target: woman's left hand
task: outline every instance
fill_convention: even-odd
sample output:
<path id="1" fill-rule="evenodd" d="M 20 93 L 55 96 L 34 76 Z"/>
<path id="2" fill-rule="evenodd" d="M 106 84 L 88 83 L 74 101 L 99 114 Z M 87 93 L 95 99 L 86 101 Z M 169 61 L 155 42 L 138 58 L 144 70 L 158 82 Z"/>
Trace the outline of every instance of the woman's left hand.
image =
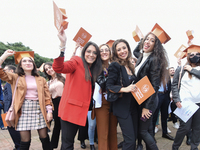
<path id="1" fill-rule="evenodd" d="M 48 112 L 47 115 L 47 122 L 50 122 L 53 118 L 53 116 L 51 112 Z"/>
<path id="2" fill-rule="evenodd" d="M 148 120 L 150 118 L 152 114 L 149 110 L 150 109 L 143 108 L 142 111 L 142 117 L 145 118 L 145 116 Z"/>
<path id="3" fill-rule="evenodd" d="M 192 69 L 193 68 L 189 65 L 185 65 L 184 68 L 184 70 L 186 70 L 190 72 Z"/>

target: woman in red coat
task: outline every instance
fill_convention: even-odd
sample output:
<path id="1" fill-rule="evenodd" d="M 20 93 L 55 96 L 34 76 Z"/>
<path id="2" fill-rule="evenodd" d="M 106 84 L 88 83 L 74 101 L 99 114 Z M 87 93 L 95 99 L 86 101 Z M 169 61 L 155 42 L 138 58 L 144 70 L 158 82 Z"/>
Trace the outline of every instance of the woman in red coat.
<path id="1" fill-rule="evenodd" d="M 54 71 L 58 73 L 62 73 L 66 74 L 66 79 L 62 97 L 60 102 L 58 115 L 61 119 L 62 143 L 61 150 L 72 150 L 73 148 L 74 138 L 78 130 L 79 126 L 85 126 L 87 118 L 87 114 L 91 103 L 93 90 L 92 90 L 97 77 L 101 73 L 102 67 L 99 48 L 96 44 L 92 42 L 88 42 L 83 48 L 81 55 L 82 57 L 74 56 L 68 61 L 64 63 L 64 54 L 66 41 L 66 37 L 64 31 L 65 30 L 61 30 L 58 35 L 61 43 L 60 48 L 61 52 L 60 57 L 54 59 L 53 66 Z"/>

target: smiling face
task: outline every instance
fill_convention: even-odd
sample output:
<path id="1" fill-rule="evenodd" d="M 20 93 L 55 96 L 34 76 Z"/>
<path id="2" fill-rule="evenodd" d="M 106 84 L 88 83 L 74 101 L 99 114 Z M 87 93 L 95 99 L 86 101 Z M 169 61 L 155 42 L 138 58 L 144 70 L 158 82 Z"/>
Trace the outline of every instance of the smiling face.
<path id="1" fill-rule="evenodd" d="M 86 61 L 89 65 L 90 66 L 94 63 L 97 57 L 97 55 L 96 48 L 92 45 L 91 45 L 86 49 L 85 54 L 85 56 L 84 57 Z"/>
<path id="2" fill-rule="evenodd" d="M 143 49 L 144 53 L 148 53 L 152 51 L 154 49 L 155 41 L 155 35 L 151 34 L 149 34 L 145 40 L 143 45 Z"/>
<path id="3" fill-rule="evenodd" d="M 46 73 L 51 76 L 55 76 L 55 72 L 52 67 L 51 65 L 47 65 L 47 63 L 44 67 Z"/>
<path id="4" fill-rule="evenodd" d="M 116 47 L 116 51 L 118 58 L 123 59 L 121 60 L 126 60 L 128 56 L 128 52 L 129 53 L 127 45 L 123 42 L 121 42 L 117 44 Z"/>
<path id="5" fill-rule="evenodd" d="M 110 49 L 105 45 L 104 45 L 100 47 L 100 51 L 101 59 L 104 61 L 108 61 L 110 57 Z"/>
<path id="6" fill-rule="evenodd" d="M 26 71 L 30 72 L 34 69 L 33 60 L 32 59 L 28 57 L 24 57 L 23 59 L 22 57 L 21 64 L 21 68 L 25 71 L 23 72 L 28 72 Z"/>

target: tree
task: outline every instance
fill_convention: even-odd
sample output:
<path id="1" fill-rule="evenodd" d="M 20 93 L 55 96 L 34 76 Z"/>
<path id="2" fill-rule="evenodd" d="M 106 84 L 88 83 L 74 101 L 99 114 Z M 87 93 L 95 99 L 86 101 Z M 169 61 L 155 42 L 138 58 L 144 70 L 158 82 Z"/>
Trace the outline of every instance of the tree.
<path id="1" fill-rule="evenodd" d="M 30 49 L 30 48 L 23 45 L 22 42 L 10 43 L 5 44 L 2 42 L 0 42 L 0 57 L 7 49 L 11 49 L 17 51 L 32 51 L 32 49 Z M 53 62 L 53 61 L 52 57 L 51 59 L 49 58 L 43 57 L 36 53 L 34 53 L 34 60 L 37 67 L 38 69 L 43 63 L 48 62 Z M 8 57 L 4 62 L 2 65 L 3 69 L 4 67 L 4 66 L 8 65 L 12 65 L 11 64 L 16 66 L 14 59 L 14 56 L 10 56 L 12 57 Z M 44 73 L 39 72 L 40 75 L 44 77 L 45 76 Z"/>
<path id="2" fill-rule="evenodd" d="M 17 51 L 31 51 L 33 50 L 28 47 L 24 46 L 21 42 L 11 43 L 4 44 L 3 42 L 0 42 L 0 55 L 2 55 L 3 54 L 5 50 L 10 49 Z M 43 63 L 48 62 L 53 62 L 53 59 L 48 58 L 40 56 L 39 54 L 35 53 L 34 54 L 34 60 L 37 67 L 39 68 Z M 9 65 L 10 64 L 15 65 L 14 56 L 10 57 L 8 57 L 4 62 L 2 65 L 3 68 L 5 65 Z"/>

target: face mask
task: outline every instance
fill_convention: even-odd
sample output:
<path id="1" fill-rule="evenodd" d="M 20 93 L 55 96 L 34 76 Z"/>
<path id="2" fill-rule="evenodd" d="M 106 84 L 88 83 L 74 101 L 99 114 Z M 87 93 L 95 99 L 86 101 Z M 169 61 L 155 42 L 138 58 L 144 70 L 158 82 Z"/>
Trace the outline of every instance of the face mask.
<path id="1" fill-rule="evenodd" d="M 196 63 L 200 62 L 200 58 L 199 57 L 195 55 L 194 57 L 190 58 L 189 57 L 190 62 L 196 64 Z"/>

